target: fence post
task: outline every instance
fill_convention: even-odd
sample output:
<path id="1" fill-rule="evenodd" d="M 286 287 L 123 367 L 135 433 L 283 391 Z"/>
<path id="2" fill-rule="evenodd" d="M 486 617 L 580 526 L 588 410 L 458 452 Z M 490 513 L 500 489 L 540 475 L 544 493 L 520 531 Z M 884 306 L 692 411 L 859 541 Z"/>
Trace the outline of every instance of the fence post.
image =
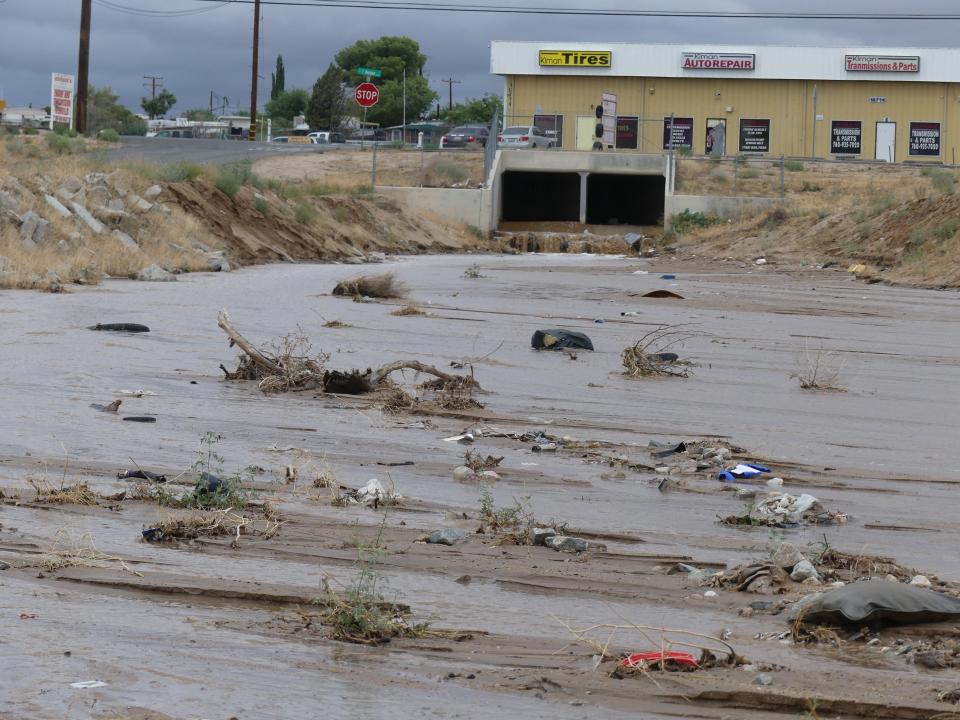
<path id="1" fill-rule="evenodd" d="M 738 179 L 739 157 L 735 156 L 733 159 L 734 170 L 733 185 L 733 196 L 736 197 L 737 195 Z"/>
<path id="2" fill-rule="evenodd" d="M 371 192 L 375 191 L 376 183 L 376 169 L 377 151 L 378 143 L 374 135 L 373 150 L 372 159 L 371 182 Z"/>
<path id="3" fill-rule="evenodd" d="M 785 197 L 785 158 L 784 154 L 781 155 L 780 172 L 780 194 L 781 198 Z"/>

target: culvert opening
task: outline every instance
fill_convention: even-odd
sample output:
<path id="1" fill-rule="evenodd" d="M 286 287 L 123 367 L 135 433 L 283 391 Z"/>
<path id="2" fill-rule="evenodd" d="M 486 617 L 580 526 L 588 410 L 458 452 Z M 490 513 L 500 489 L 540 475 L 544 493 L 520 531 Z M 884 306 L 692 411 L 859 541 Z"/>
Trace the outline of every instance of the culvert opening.
<path id="1" fill-rule="evenodd" d="M 587 223 L 599 225 L 654 225 L 662 223 L 664 210 L 665 177 L 657 175 L 591 174 L 587 180 Z"/>
<path id="2" fill-rule="evenodd" d="M 524 172 L 508 171 L 501 176 L 502 198 L 502 221 L 579 221 L 580 191 L 580 177 L 578 173 Z"/>

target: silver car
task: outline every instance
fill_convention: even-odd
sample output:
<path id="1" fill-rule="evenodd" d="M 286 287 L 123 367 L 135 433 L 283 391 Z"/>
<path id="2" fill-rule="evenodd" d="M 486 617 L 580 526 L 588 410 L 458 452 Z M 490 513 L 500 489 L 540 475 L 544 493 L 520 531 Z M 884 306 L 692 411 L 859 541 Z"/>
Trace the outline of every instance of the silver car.
<path id="1" fill-rule="evenodd" d="M 545 132 L 537 126 L 515 126 L 504 129 L 498 136 L 498 148 L 527 149 L 550 148 L 554 147 L 554 140 L 547 136 Z"/>

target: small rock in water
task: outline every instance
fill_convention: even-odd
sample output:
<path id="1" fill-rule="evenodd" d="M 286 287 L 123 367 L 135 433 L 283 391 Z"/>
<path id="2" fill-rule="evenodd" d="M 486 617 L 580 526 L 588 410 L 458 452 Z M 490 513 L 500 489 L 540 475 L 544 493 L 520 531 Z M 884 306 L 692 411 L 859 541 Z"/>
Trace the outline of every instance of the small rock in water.
<path id="1" fill-rule="evenodd" d="M 772 677 L 767 674 L 760 674 L 753 679 L 752 684 L 756 685 L 767 686 L 772 685 L 773 681 Z"/>
<path id="2" fill-rule="evenodd" d="M 930 588 L 932 584 L 930 580 L 926 576 L 922 575 L 917 575 L 912 577 L 909 584 L 916 587 L 923 588 Z"/>
<path id="3" fill-rule="evenodd" d="M 784 483 L 783 479 L 779 477 L 775 477 L 767 481 L 767 486 L 772 488 L 775 487 L 782 487 Z"/>
<path id="4" fill-rule="evenodd" d="M 455 481 L 462 482 L 472 481 L 478 479 L 478 476 L 476 472 L 467 466 L 459 466 L 453 470 L 453 477 Z"/>
<path id="5" fill-rule="evenodd" d="M 805 559 L 797 547 L 791 543 L 784 542 L 779 545 L 772 558 L 771 564 L 784 569 L 791 569 Z"/>
<path id="6" fill-rule="evenodd" d="M 715 591 L 709 590 L 704 593 L 704 597 L 709 598 L 714 598 L 718 596 L 718 595 Z"/>
<path id="7" fill-rule="evenodd" d="M 529 540 L 531 545 L 538 546 L 545 546 L 547 539 L 556 536 L 556 531 L 552 528 L 545 528 L 535 527 L 530 529 L 529 534 Z"/>
<path id="8" fill-rule="evenodd" d="M 819 574 L 813 565 L 808 560 L 803 559 L 794 566 L 790 578 L 797 582 L 802 582 L 810 578 L 815 578 L 819 580 Z"/>
<path id="9" fill-rule="evenodd" d="M 143 281 L 175 281 L 177 276 L 155 264 L 151 264 L 138 272 L 137 279 Z"/>
<path id="10" fill-rule="evenodd" d="M 557 535 L 545 539 L 545 545 L 560 552 L 575 553 L 581 553 L 590 550 L 607 550 L 604 545 L 597 543 L 589 543 L 583 539 Z"/>
<path id="11" fill-rule="evenodd" d="M 457 528 L 445 528 L 433 532 L 426 541 L 431 544 L 441 544 L 451 546 L 465 539 L 466 535 L 464 530 Z"/>

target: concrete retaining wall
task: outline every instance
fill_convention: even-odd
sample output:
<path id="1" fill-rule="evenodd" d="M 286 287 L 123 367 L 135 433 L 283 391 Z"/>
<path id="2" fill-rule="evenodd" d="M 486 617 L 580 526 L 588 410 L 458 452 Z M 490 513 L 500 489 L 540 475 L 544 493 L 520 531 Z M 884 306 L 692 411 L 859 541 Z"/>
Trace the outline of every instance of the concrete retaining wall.
<path id="1" fill-rule="evenodd" d="M 492 231 L 491 220 L 490 191 L 485 189 L 467 188 L 428 188 L 377 186 L 377 193 L 394 199 L 415 211 L 426 211 L 448 220 L 478 227 L 485 232 Z"/>
<path id="2" fill-rule="evenodd" d="M 734 218 L 745 212 L 752 212 L 761 211 L 782 204 L 782 199 L 777 198 L 676 195 L 669 195 L 665 197 L 664 217 L 665 230 L 669 232 L 672 216 L 687 210 L 715 216 L 725 219 Z"/>

